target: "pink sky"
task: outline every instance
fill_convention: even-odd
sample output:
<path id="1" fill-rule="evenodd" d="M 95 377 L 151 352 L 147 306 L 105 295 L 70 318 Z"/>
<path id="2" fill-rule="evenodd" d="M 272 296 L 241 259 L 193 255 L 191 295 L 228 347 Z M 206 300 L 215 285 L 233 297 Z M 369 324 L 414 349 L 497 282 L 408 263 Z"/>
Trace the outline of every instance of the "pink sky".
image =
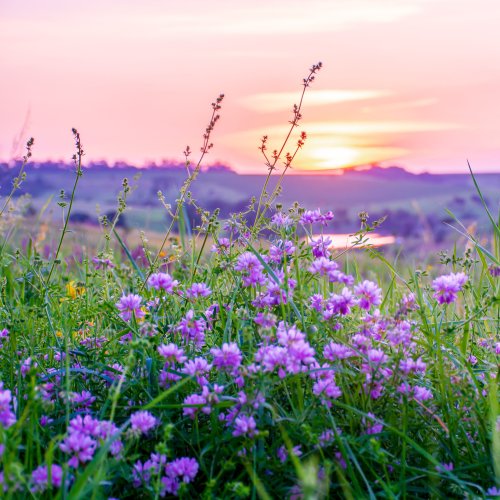
<path id="1" fill-rule="evenodd" d="M 304 102 L 302 128 L 310 136 L 296 164 L 297 169 L 324 169 L 375 162 L 401 165 L 413 171 L 465 172 L 467 157 L 477 171 L 500 171 L 500 5 L 497 0 L 314 0 L 304 1 L 153 0 L 131 1 L 1 0 L 0 9 L 0 160 L 19 154 L 14 145 L 26 121 L 23 140 L 31 135 L 35 137 L 34 160 L 70 158 L 73 152 L 71 127 L 78 127 L 89 159 L 124 160 L 138 164 L 165 159 L 180 159 L 187 144 L 197 151 L 210 113 L 210 103 L 222 91 L 226 96 L 208 162 L 221 161 L 243 172 L 266 172 L 257 148 L 262 134 L 269 134 L 271 148 L 279 145 L 293 105 L 299 99 L 301 81 L 312 64 L 320 60 L 325 65 Z"/>

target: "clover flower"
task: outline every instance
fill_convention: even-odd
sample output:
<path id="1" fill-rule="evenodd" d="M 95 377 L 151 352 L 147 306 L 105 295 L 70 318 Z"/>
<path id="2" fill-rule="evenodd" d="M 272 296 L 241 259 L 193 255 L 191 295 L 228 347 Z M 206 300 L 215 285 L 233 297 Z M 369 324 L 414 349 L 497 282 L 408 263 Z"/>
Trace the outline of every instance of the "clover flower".
<path id="1" fill-rule="evenodd" d="M 368 310 L 371 306 L 380 304 L 382 300 L 382 291 L 373 281 L 366 280 L 354 287 L 354 291 L 358 297 L 358 305 L 360 308 Z"/>
<path id="2" fill-rule="evenodd" d="M 210 351 L 213 356 L 213 364 L 216 368 L 224 370 L 229 369 L 227 371 L 236 372 L 242 361 L 242 355 L 240 350 L 236 343 L 224 343 L 221 348 L 214 347 Z"/>
<path id="3" fill-rule="evenodd" d="M 37 493 L 41 493 L 45 491 L 49 486 L 48 482 L 49 480 L 49 475 L 48 466 L 42 465 L 35 469 L 32 473 L 32 478 L 33 486 L 32 491 Z M 51 483 L 50 487 L 54 487 L 59 488 L 62 483 L 63 470 L 60 466 L 56 464 L 52 464 L 50 469 Z"/>
<path id="4" fill-rule="evenodd" d="M 116 306 L 120 313 L 119 315 L 124 321 L 129 322 L 134 316 L 136 319 L 140 319 L 145 316 L 145 312 L 141 309 L 142 303 L 142 299 L 139 295 L 135 294 L 130 294 L 122 296 Z"/>
<path id="5" fill-rule="evenodd" d="M 205 297 L 209 296 L 212 293 L 209 287 L 204 283 L 193 283 L 190 288 L 187 289 L 185 293 L 188 298 L 192 298 Z"/>
<path id="6" fill-rule="evenodd" d="M 448 275 L 444 275 L 437 278 L 432 282 L 432 287 L 435 292 L 432 296 L 441 304 L 448 304 L 456 301 L 458 292 L 463 288 L 468 279 L 467 275 L 462 272 L 458 273 L 452 273 Z"/>
<path id="7" fill-rule="evenodd" d="M 258 433 L 255 420 L 253 416 L 241 415 L 234 420 L 234 429 L 232 433 L 233 436 L 236 437 L 242 436 L 250 438 L 254 437 Z"/>
<path id="8" fill-rule="evenodd" d="M 158 290 L 162 290 L 170 294 L 174 292 L 174 288 L 178 285 L 178 281 L 173 279 L 169 274 L 160 272 L 153 274 L 149 277 L 147 282 L 149 287 Z"/>
<path id="9" fill-rule="evenodd" d="M 204 345 L 205 337 L 206 323 L 204 319 L 194 319 L 194 310 L 189 310 L 186 315 L 179 323 L 175 330 L 181 333 L 184 338 L 186 342 L 193 341 L 197 347 L 201 347 Z"/>
<path id="10" fill-rule="evenodd" d="M 130 418 L 131 426 L 132 431 L 136 431 L 140 434 L 146 434 L 157 425 L 158 421 L 150 412 L 146 411 L 139 411 L 132 414 Z"/>
<path id="11" fill-rule="evenodd" d="M 17 421 L 16 416 L 12 410 L 12 406 L 13 400 L 11 391 L 7 389 L 3 389 L 3 384 L 4 383 L 0 382 L 0 423 L 3 427 L 7 428 L 13 425 Z"/>

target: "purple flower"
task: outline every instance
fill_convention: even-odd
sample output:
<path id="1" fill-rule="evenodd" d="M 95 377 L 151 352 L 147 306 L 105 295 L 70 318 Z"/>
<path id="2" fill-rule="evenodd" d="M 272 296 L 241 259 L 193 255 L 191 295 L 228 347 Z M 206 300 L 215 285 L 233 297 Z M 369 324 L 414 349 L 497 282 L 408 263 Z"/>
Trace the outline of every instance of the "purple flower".
<path id="1" fill-rule="evenodd" d="M 224 343 L 221 348 L 212 348 L 210 352 L 214 356 L 213 363 L 214 366 L 220 369 L 228 369 L 234 373 L 238 368 L 241 364 L 242 359 L 242 355 L 240 350 L 236 343 Z"/>
<path id="2" fill-rule="evenodd" d="M 312 238 L 309 244 L 312 248 L 312 253 L 315 258 L 325 257 L 329 257 L 330 253 L 329 249 L 333 242 L 331 238 L 327 236 L 318 236 L 316 240 Z"/>
<path id="3" fill-rule="evenodd" d="M 275 326 L 276 322 L 276 317 L 273 315 L 260 312 L 254 317 L 254 322 L 262 328 L 269 329 Z"/>
<path id="4" fill-rule="evenodd" d="M 142 299 L 139 295 L 135 294 L 130 294 L 128 295 L 123 295 L 120 299 L 116 306 L 120 312 L 120 317 L 125 321 L 129 322 L 134 315 L 136 319 L 140 319 L 145 316 L 145 312 L 141 308 Z"/>
<path id="5" fill-rule="evenodd" d="M 243 253 L 238 256 L 237 262 L 233 269 L 242 273 L 243 273 L 243 285 L 247 287 L 258 284 L 263 286 L 267 280 L 263 273 L 264 268 L 256 255 L 249 251 Z"/>
<path id="6" fill-rule="evenodd" d="M 150 276 L 147 283 L 149 287 L 158 290 L 162 290 L 169 294 L 173 293 L 174 289 L 178 284 L 178 281 L 173 279 L 169 274 L 160 272 L 161 273 L 155 273 Z"/>
<path id="7" fill-rule="evenodd" d="M 454 470 L 454 465 L 451 461 L 450 463 L 442 463 L 438 465 L 435 467 L 438 472 L 443 472 L 448 471 L 450 472 Z"/>
<path id="8" fill-rule="evenodd" d="M 206 401 L 202 395 L 197 394 L 193 394 L 188 396 L 184 399 L 183 406 L 183 415 L 194 419 L 197 413 L 202 409 L 202 405 L 205 405 Z"/>
<path id="9" fill-rule="evenodd" d="M 92 404 L 96 399 L 89 391 L 85 391 L 85 390 L 80 393 L 73 393 L 71 396 L 71 400 L 75 405 L 83 408 L 87 408 L 91 406 Z"/>
<path id="10" fill-rule="evenodd" d="M 329 319 L 333 315 L 339 315 L 344 316 L 350 314 L 351 310 L 351 307 L 355 305 L 355 300 L 352 295 L 348 288 L 344 287 L 341 294 L 331 294 L 326 303 L 326 310 L 324 314 L 325 319 Z"/>
<path id="11" fill-rule="evenodd" d="M 103 258 L 93 257 L 92 260 L 95 266 L 96 271 L 97 270 L 101 269 L 114 268 L 114 265 L 109 258 Z"/>
<path id="12" fill-rule="evenodd" d="M 210 295 L 212 293 L 209 287 L 204 283 L 193 283 L 190 288 L 189 287 L 186 291 L 186 296 L 189 298 L 206 297 Z"/>
<path id="13" fill-rule="evenodd" d="M 488 497 L 500 497 L 500 488 L 493 486 L 488 489 L 487 492 Z"/>
<path id="14" fill-rule="evenodd" d="M 182 335 L 187 342 L 193 341 L 197 347 L 203 347 L 205 338 L 206 323 L 204 319 L 194 319 L 194 310 L 189 310 L 184 318 L 180 321 L 178 325 L 175 329 Z"/>
<path id="15" fill-rule="evenodd" d="M 309 272 L 313 274 L 319 274 L 320 276 L 324 276 L 338 269 L 338 265 L 336 262 L 332 261 L 328 258 L 323 256 L 321 256 L 316 259 L 312 263 L 309 268 Z"/>
<path id="16" fill-rule="evenodd" d="M 182 372 L 190 376 L 195 376 L 198 383 L 203 386 L 209 382 L 205 376 L 207 374 L 208 374 L 212 367 L 205 358 L 197 357 L 193 360 L 186 362 L 184 368 L 183 366 Z"/>
<path id="17" fill-rule="evenodd" d="M 277 227 L 289 227 L 293 222 L 291 218 L 287 215 L 286 215 L 281 212 L 276 212 L 271 219 L 271 224 Z"/>
<path id="18" fill-rule="evenodd" d="M 170 343 L 168 345 L 163 344 L 158 347 L 158 353 L 163 357 L 164 357 L 167 362 L 171 362 L 184 363 L 187 359 L 184 354 L 184 350 L 178 347 L 176 344 Z"/>
<path id="19" fill-rule="evenodd" d="M 12 410 L 12 396 L 11 391 L 7 389 L 3 390 L 3 383 L 0 382 L 0 424 L 7 428 L 13 425 L 16 421 L 16 417 Z"/>
<path id="20" fill-rule="evenodd" d="M 441 304 L 447 304 L 455 302 L 458 293 L 464 286 L 468 279 L 467 275 L 462 272 L 454 274 L 444 275 L 437 278 L 432 282 L 432 287 L 435 292 L 432 296 Z"/>
<path id="21" fill-rule="evenodd" d="M 277 455 L 281 463 L 285 463 L 288 457 L 288 452 L 285 446 L 281 446 L 277 451 Z M 292 448 L 292 452 L 295 456 L 299 457 L 303 454 L 301 450 L 301 445 L 298 445 Z"/>
<path id="22" fill-rule="evenodd" d="M 301 217 L 300 222 L 303 224 L 307 224 L 320 223 L 325 226 L 334 218 L 334 214 L 330 211 L 326 212 L 325 214 L 321 214 L 321 210 L 319 208 L 315 210 L 306 210 Z"/>
<path id="23" fill-rule="evenodd" d="M 432 392 L 428 389 L 424 387 L 419 386 L 415 386 L 414 389 L 414 398 L 418 401 L 422 402 L 433 398 Z"/>
<path id="24" fill-rule="evenodd" d="M 33 492 L 42 492 L 46 490 L 48 486 L 49 477 L 48 468 L 46 465 L 42 465 L 32 471 Z M 58 464 L 52 464 L 50 469 L 51 483 L 51 487 L 60 488 L 62 481 L 63 470 Z"/>
<path id="25" fill-rule="evenodd" d="M 198 462 L 193 458 L 182 457 L 174 460 L 166 465 L 165 469 L 167 476 L 172 477 L 177 477 L 181 479 L 184 483 L 190 483 L 194 479 L 198 472 L 199 468 Z"/>
<path id="26" fill-rule="evenodd" d="M 359 297 L 358 304 L 360 308 L 368 310 L 373 305 L 380 305 L 382 298 L 382 290 L 374 282 L 367 280 L 354 287 L 355 294 Z"/>
<path id="27" fill-rule="evenodd" d="M 67 464 L 76 469 L 80 463 L 84 463 L 92 460 L 97 445 L 96 441 L 89 436 L 79 432 L 71 432 L 59 446 L 59 448 L 65 453 L 73 455 L 68 462 Z"/>
<path id="28" fill-rule="evenodd" d="M 141 434 L 145 434 L 157 425 L 157 420 L 150 412 L 146 411 L 139 411 L 132 414 L 130 418 L 131 425 L 131 429 Z"/>
<path id="29" fill-rule="evenodd" d="M 489 272 L 492 277 L 499 277 L 500 275 L 500 266 L 496 266 L 492 265 L 489 268 Z"/>
<path id="30" fill-rule="evenodd" d="M 234 429 L 232 433 L 234 437 L 242 436 L 251 438 L 255 436 L 257 433 L 256 427 L 256 423 L 253 417 L 245 415 L 241 415 L 234 420 Z"/>
<path id="31" fill-rule="evenodd" d="M 334 361 L 340 359 L 344 359 L 355 356 L 357 354 L 347 346 L 333 342 L 331 342 L 324 347 L 323 354 L 324 358 L 330 361 Z"/>

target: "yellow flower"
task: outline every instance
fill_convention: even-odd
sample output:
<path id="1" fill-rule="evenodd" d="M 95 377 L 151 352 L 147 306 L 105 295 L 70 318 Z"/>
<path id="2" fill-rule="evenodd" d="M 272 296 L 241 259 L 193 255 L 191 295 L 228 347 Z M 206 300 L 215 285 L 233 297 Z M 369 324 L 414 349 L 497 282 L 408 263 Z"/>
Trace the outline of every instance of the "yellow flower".
<path id="1" fill-rule="evenodd" d="M 55 332 L 56 336 L 60 338 L 63 337 L 63 333 L 62 332 L 58 330 L 58 331 Z"/>
<path id="2" fill-rule="evenodd" d="M 76 286 L 75 280 L 71 281 L 66 285 L 66 289 L 68 297 L 74 299 L 78 296 L 84 295 L 85 291 L 85 287 L 81 286 Z"/>

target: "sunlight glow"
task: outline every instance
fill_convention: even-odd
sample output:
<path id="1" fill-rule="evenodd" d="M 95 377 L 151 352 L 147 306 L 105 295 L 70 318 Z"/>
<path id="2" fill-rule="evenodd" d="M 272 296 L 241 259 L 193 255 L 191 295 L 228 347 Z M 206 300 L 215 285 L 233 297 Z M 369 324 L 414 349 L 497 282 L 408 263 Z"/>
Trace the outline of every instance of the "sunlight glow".
<path id="1" fill-rule="evenodd" d="M 321 106 L 346 102 L 371 99 L 383 97 L 390 95 L 390 92 L 377 90 L 349 90 L 329 89 L 327 90 L 312 90 L 308 92 L 305 101 L 308 106 Z M 264 93 L 251 95 L 241 99 L 241 103 L 250 109 L 260 112 L 274 112 L 289 109 L 296 100 L 298 96 L 297 92 L 278 92 L 274 93 Z"/>

